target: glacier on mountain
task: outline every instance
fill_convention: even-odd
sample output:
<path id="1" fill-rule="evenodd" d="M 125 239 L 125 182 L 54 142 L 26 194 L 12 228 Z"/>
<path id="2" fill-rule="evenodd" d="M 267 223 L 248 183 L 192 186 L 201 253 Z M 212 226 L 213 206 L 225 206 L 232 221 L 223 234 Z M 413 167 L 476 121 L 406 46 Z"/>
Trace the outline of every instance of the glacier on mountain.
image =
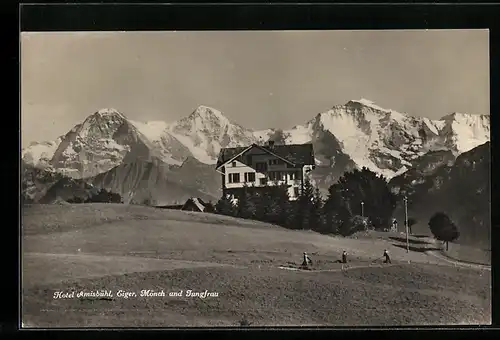
<path id="1" fill-rule="evenodd" d="M 303 125 L 298 125 L 288 129 L 268 129 L 256 131 L 245 128 L 231 121 L 220 111 L 201 105 L 188 116 L 172 123 L 160 121 L 144 122 L 129 119 L 115 109 L 101 109 L 76 126 L 65 135 L 52 142 L 34 143 L 22 150 L 22 158 L 26 163 L 52 165 L 61 171 L 94 174 L 106 171 L 125 162 L 130 162 L 137 158 L 160 161 L 167 164 L 179 166 L 190 156 L 202 163 L 213 165 L 221 148 L 262 143 L 279 133 L 287 144 L 301 144 L 311 142 L 315 145 L 315 151 L 319 166 L 328 168 L 347 166 L 351 163 L 360 168 L 365 166 L 389 179 L 404 172 L 428 152 L 450 149 L 456 156 L 490 140 L 489 116 L 454 113 L 437 120 L 421 117 L 415 117 L 376 105 L 373 101 L 363 99 L 353 100 L 320 113 Z"/>

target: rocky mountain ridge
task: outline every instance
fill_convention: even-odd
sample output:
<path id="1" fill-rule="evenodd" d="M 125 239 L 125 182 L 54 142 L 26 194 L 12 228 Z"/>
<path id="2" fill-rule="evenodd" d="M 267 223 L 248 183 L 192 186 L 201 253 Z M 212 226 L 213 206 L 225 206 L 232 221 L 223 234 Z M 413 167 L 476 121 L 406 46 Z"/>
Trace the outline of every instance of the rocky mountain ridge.
<path id="1" fill-rule="evenodd" d="M 490 141 L 459 155 L 454 162 L 446 161 L 446 156 L 441 157 L 442 164 L 432 169 L 414 169 L 390 180 L 389 185 L 393 192 L 401 196 L 405 194 L 408 198 L 408 213 L 419 221 L 417 232 L 428 232 L 427 223 L 432 215 L 439 210 L 449 215 L 458 226 L 461 233 L 459 243 L 481 244 L 486 247 L 491 239 L 491 205 L 490 194 L 491 162 Z M 404 218 L 401 204 L 399 210 L 400 218 Z"/>
<path id="2" fill-rule="evenodd" d="M 252 143 L 263 143 L 270 139 L 277 143 L 298 144 L 310 142 L 314 145 L 317 167 L 312 174 L 313 179 L 323 192 L 345 172 L 353 168 L 365 167 L 390 179 L 424 163 L 431 167 L 441 164 L 437 154 L 443 154 L 448 161 L 453 161 L 456 156 L 488 141 L 490 128 L 488 115 L 449 114 L 439 120 L 417 117 L 380 107 L 368 100 L 353 100 L 320 113 L 303 125 L 299 125 L 287 130 L 272 129 L 253 131 L 233 122 L 218 110 L 205 106 L 200 106 L 186 117 L 170 124 L 159 121 L 143 123 L 130 119 L 116 109 L 101 109 L 85 119 L 66 134 L 51 142 L 33 143 L 22 151 L 22 158 L 28 164 L 58 172 L 73 178 L 88 178 L 95 182 L 96 178 L 108 178 L 105 174 L 118 167 L 123 171 L 128 163 L 155 164 L 164 169 L 180 169 L 188 158 L 191 164 L 196 164 L 190 177 L 185 179 L 182 185 L 198 188 L 203 187 L 195 183 L 198 177 L 220 185 L 220 178 L 213 168 L 220 148 L 248 145 Z M 219 193 L 212 188 L 201 188 L 214 197 Z M 172 172 L 177 170 L 169 170 L 169 176 L 173 176 Z"/>
<path id="3" fill-rule="evenodd" d="M 489 140 L 489 115 L 475 115 L 454 113 L 437 120 L 431 120 L 425 117 L 415 117 L 392 110 L 384 109 L 365 99 L 348 101 L 345 105 L 338 105 L 317 115 L 306 123 L 287 130 L 270 129 L 261 131 L 252 131 L 232 122 L 218 110 L 201 105 L 188 116 L 171 124 L 156 122 L 143 123 L 128 119 L 117 110 L 109 109 L 100 110 L 72 129 L 69 133 L 53 142 L 36 143 L 23 150 L 23 160 L 34 165 L 51 158 L 50 163 L 58 169 L 66 169 L 70 173 L 82 168 L 84 173 L 94 174 L 106 171 L 123 162 L 125 157 L 147 159 L 156 158 L 166 163 L 179 165 L 190 156 L 205 164 L 214 164 L 221 148 L 239 146 L 265 141 L 279 134 L 283 142 L 289 144 L 314 143 L 319 165 L 335 167 L 339 158 L 349 159 L 357 167 L 366 167 L 389 178 L 396 176 L 415 164 L 416 160 L 428 152 L 449 150 L 456 156 Z M 57 144 L 54 154 L 49 156 Z"/>

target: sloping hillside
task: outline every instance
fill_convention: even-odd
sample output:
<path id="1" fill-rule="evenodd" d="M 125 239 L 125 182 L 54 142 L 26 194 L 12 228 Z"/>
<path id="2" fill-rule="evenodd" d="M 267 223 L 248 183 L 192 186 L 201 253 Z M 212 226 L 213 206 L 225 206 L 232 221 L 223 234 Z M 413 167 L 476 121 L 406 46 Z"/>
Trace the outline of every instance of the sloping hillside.
<path id="1" fill-rule="evenodd" d="M 85 199 L 102 188 L 121 195 L 124 203 L 136 202 L 141 203 L 147 199 L 158 205 L 172 204 L 186 201 L 189 197 L 199 197 L 206 201 L 214 202 L 220 198 L 220 175 L 214 171 L 212 166 L 201 163 L 194 159 L 189 158 L 180 165 L 169 165 L 159 161 L 146 161 L 138 160 L 134 162 L 122 164 L 108 171 L 93 177 L 82 179 L 71 178 L 50 169 L 41 169 L 28 164 L 23 161 L 21 166 L 22 174 L 22 197 L 24 203 L 54 203 L 71 199 L 75 197 Z M 198 174 L 194 179 L 192 173 Z"/>
<path id="2" fill-rule="evenodd" d="M 491 323 L 491 293 L 489 271 L 454 265 L 419 251 L 407 252 L 392 240 L 329 237 L 308 231 L 293 231 L 267 224 L 211 214 L 165 210 L 115 204 L 81 204 L 68 206 L 46 205 L 32 205 L 23 211 L 23 269 L 22 322 L 27 325 L 42 327 L 115 327 L 237 326 L 244 318 L 256 326 L 359 325 L 410 325 Z M 105 289 L 113 294 L 108 298 L 79 297 L 62 299 L 53 299 L 54 291 L 96 292 Z M 281 266 L 301 264 L 303 250 L 309 252 L 314 260 L 313 271 L 284 270 Z M 390 249 L 393 264 L 375 263 L 385 249 Z M 337 262 L 343 249 L 347 250 L 349 259 L 348 268 Z M 143 296 L 140 291 L 147 289 L 157 292 L 165 291 L 166 296 Z M 188 291 L 200 293 L 207 291 L 218 296 L 194 297 L 188 295 Z M 132 294 L 126 298 L 117 294 L 119 290 Z M 179 296 L 172 296 L 168 293 L 181 292 Z"/>
<path id="3" fill-rule="evenodd" d="M 408 207 L 410 216 L 416 217 L 420 222 L 417 227 L 419 232 L 428 232 L 427 224 L 432 214 L 438 211 L 446 212 L 457 224 L 461 233 L 458 243 L 476 244 L 488 246 L 490 242 L 491 218 L 490 185 L 490 143 L 488 142 L 465 153 L 461 154 L 451 166 L 444 164 L 429 175 L 416 171 L 412 173 L 391 179 L 390 184 L 395 192 L 407 192 L 409 199 Z M 402 219 L 402 206 L 398 213 Z"/>
<path id="4" fill-rule="evenodd" d="M 191 197 L 198 197 L 207 201 L 215 201 L 220 197 L 215 190 L 213 185 L 214 181 L 210 181 L 201 176 L 197 180 L 193 180 L 189 167 L 196 167 L 187 163 L 180 166 L 172 166 L 158 161 L 156 162 L 137 160 L 136 161 L 122 164 L 106 172 L 89 179 L 90 182 L 97 187 L 106 189 L 119 194 L 123 197 L 125 203 L 133 201 L 140 203 L 146 199 L 150 199 L 159 205 L 180 203 L 185 201 Z M 212 169 L 204 172 L 210 175 L 217 173 Z"/>

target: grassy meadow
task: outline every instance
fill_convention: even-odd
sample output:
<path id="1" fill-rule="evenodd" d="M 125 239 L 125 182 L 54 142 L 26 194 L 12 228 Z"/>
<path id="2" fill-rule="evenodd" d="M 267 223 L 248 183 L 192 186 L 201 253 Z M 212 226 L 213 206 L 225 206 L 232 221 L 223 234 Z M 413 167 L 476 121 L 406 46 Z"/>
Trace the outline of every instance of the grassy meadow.
<path id="1" fill-rule="evenodd" d="M 477 324 L 489 324 L 491 320 L 491 273 L 489 268 L 475 264 L 462 264 L 451 258 L 473 251 L 456 249 L 450 258 L 439 255 L 439 248 L 431 239 L 424 237 L 411 237 L 410 252 L 406 252 L 404 235 L 397 233 L 366 233 L 344 238 L 324 235 L 309 231 L 294 231 L 263 223 L 210 214 L 166 210 L 116 204 L 79 204 L 75 205 L 32 205 L 24 207 L 22 231 L 22 320 L 26 327 L 173 327 L 196 326 L 239 326 L 244 319 L 254 326 L 274 326 L 307 325 L 343 326 Z M 109 298 L 81 298 L 53 299 L 54 291 L 73 292 L 109 290 L 114 294 Z M 314 271 L 287 270 L 279 267 L 296 266 L 301 263 L 303 251 L 312 255 Z M 167 296 L 140 296 L 141 290 L 164 291 Z M 217 293 L 217 297 L 186 296 L 188 291 Z M 383 249 L 389 250 L 393 264 L 382 264 Z M 346 267 L 338 262 L 344 249 L 348 254 L 349 263 Z M 118 291 L 136 293 L 136 297 L 117 296 Z M 170 292 L 181 292 L 183 296 L 168 296 Z"/>

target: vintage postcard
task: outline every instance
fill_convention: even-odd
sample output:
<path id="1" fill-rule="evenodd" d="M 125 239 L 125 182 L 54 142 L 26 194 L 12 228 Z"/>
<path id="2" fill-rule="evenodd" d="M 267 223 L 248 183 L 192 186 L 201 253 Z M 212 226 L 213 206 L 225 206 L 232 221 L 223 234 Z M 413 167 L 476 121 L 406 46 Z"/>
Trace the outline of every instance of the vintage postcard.
<path id="1" fill-rule="evenodd" d="M 491 324 L 489 30 L 420 30 L 312 31 L 151 31 L 21 32 L 22 223 L 21 294 L 21 328 L 118 327 L 175 327 L 398 326 Z"/>

